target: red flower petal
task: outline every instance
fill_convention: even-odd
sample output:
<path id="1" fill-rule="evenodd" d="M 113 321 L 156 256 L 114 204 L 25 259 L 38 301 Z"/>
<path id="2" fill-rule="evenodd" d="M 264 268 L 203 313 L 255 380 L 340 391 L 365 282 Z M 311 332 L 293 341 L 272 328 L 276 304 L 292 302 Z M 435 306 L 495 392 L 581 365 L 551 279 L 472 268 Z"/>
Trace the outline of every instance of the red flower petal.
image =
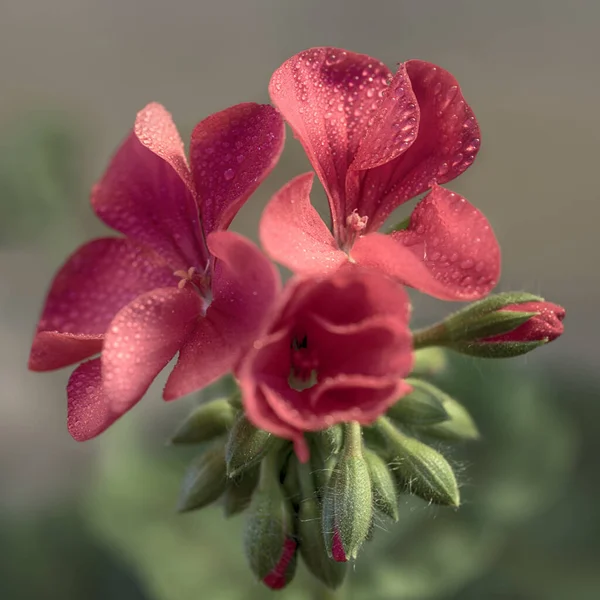
<path id="1" fill-rule="evenodd" d="M 200 272 L 204 271 L 208 258 L 199 221 L 198 209 L 191 184 L 191 179 L 184 153 L 183 144 L 169 113 L 159 104 L 153 103 L 138 113 L 134 129 L 118 150 L 103 177 L 92 192 L 92 204 L 97 215 L 109 226 L 155 250 L 167 261 L 173 270 L 195 267 Z"/>
<path id="2" fill-rule="evenodd" d="M 66 261 L 55 277 L 47 297 L 29 359 L 29 368 L 38 371 L 60 368 L 79 361 L 100 351 L 102 344 L 102 337 L 115 314 L 124 306 L 139 295 L 155 288 L 178 284 L 177 280 L 161 258 L 150 250 L 146 250 L 129 240 L 116 238 L 100 238 L 83 245 Z"/>
<path id="3" fill-rule="evenodd" d="M 296 177 L 275 194 L 263 212 L 260 224 L 260 240 L 265 251 L 275 260 L 297 273 L 305 274 L 322 273 L 333 270 L 348 260 L 348 256 L 339 249 L 330 231 L 310 202 L 310 193 L 313 181 L 313 173 L 308 173 Z"/>
<path id="4" fill-rule="evenodd" d="M 438 186 L 434 186 L 432 190 L 417 206 L 412 214 L 409 229 L 387 236 L 373 232 L 359 239 L 352 249 L 352 257 L 357 263 L 377 269 L 420 291 L 444 300 L 474 300 L 486 296 L 497 283 L 500 273 L 500 251 L 495 237 L 485 217 L 462 197 Z"/>
<path id="5" fill-rule="evenodd" d="M 204 230 L 207 235 L 212 231 L 226 229 L 242 206 L 275 166 L 283 148 L 285 133 L 284 124 L 280 115 L 272 106 L 249 103 L 237 105 L 212 115 L 200 122 L 193 131 L 190 149 L 192 172 L 200 206 Z"/>
<path id="6" fill-rule="evenodd" d="M 102 383 L 101 362 L 98 357 L 82 364 L 72 373 L 67 387 L 68 403 L 68 411 L 67 424 L 69 432 L 76 441 L 85 441 L 95 437 L 107 429 L 122 414 L 111 411 L 108 399 L 104 392 Z"/>
<path id="7" fill-rule="evenodd" d="M 319 348 L 319 375 L 325 379 L 330 376 L 335 376 L 339 373 L 358 373 L 368 376 L 383 376 L 395 372 L 403 376 L 411 371 L 413 362 L 412 347 L 412 337 L 406 323 L 400 322 L 397 317 L 378 315 L 359 323 L 350 325 L 335 325 L 320 318 L 313 317 L 315 326 L 306 328 L 306 334 L 314 346 Z M 397 352 L 390 351 L 395 345 Z"/>
<path id="8" fill-rule="evenodd" d="M 381 105 L 383 93 L 388 87 L 390 72 L 383 63 L 366 55 L 358 54 L 335 48 L 323 47 L 304 51 L 287 60 L 272 76 L 269 89 L 273 102 L 281 112 L 304 147 L 310 161 L 327 191 L 333 220 L 335 238 L 339 239 L 337 226 L 344 227 L 348 211 L 345 198 L 346 174 L 370 125 L 370 120 Z M 367 160 L 364 152 L 358 161 L 362 164 Z"/>
<path id="9" fill-rule="evenodd" d="M 167 364 L 181 347 L 193 329 L 202 311 L 203 300 L 198 294 L 187 289 L 161 288 L 150 292 L 139 297 L 122 309 L 113 320 L 106 334 L 104 348 L 101 356 L 104 387 L 112 411 L 120 414 L 141 398 L 157 375 Z"/>
<path id="10" fill-rule="evenodd" d="M 479 149 L 480 141 L 480 130 L 472 111 L 464 98 L 456 80 L 449 72 L 428 62 L 412 60 L 405 63 L 410 81 L 420 109 L 419 133 L 416 140 L 405 153 L 385 165 L 367 172 L 363 175 L 361 203 L 358 208 L 360 214 L 370 214 L 369 231 L 378 229 L 392 210 L 404 202 L 428 189 L 433 181 L 444 183 L 456 178 L 472 164 Z M 376 213 L 367 213 L 374 201 L 379 207 Z"/>
<path id="11" fill-rule="evenodd" d="M 78 362 L 100 352 L 103 344 L 103 335 L 94 335 L 63 333 L 52 331 L 43 331 L 36 334 L 31 349 L 28 366 L 30 370 L 39 372 L 59 369 Z"/>
<path id="12" fill-rule="evenodd" d="M 204 318 L 200 320 L 194 332 L 181 350 L 179 360 L 168 381 L 164 393 L 165 400 L 174 399 L 203 387 L 234 368 L 239 359 L 258 336 L 280 290 L 279 276 L 274 266 L 254 244 L 238 234 L 222 231 L 213 233 L 208 237 L 209 248 L 217 260 L 213 280 L 213 298 Z"/>

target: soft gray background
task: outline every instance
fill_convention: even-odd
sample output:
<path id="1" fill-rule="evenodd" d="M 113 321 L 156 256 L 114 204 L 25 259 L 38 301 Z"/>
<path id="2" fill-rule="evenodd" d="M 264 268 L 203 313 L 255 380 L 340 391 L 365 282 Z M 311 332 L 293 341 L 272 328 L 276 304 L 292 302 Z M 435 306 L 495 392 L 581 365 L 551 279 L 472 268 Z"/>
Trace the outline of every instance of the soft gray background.
<path id="1" fill-rule="evenodd" d="M 586 370 L 597 368 L 598 310 L 600 291 L 597 244 L 599 211 L 597 177 L 600 141 L 600 81 L 598 76 L 600 3 L 593 1 L 457 0 L 219 0 L 0 0 L 0 132 L 18 118 L 35 118 L 56 111 L 69 115 L 81 128 L 87 141 L 81 176 L 87 189 L 100 175 L 109 156 L 132 124 L 136 111 L 153 99 L 168 106 L 185 135 L 200 118 L 234 103 L 253 100 L 268 101 L 266 90 L 271 72 L 290 55 L 313 45 L 333 45 L 370 54 L 390 64 L 414 57 L 437 62 L 456 75 L 481 124 L 484 146 L 475 165 L 452 186 L 484 211 L 495 228 L 503 249 L 502 289 L 525 288 L 568 307 L 567 332 L 561 340 L 526 360 L 572 361 Z M 69 372 L 50 375 L 29 374 L 25 368 L 29 345 L 44 293 L 53 272 L 66 254 L 91 233 L 75 227 L 59 240 L 51 227 L 32 240 L 0 249 L 0 380 L 0 504 L 15 508 L 44 506 L 85 480 L 88 461 L 101 440 L 78 446 L 66 435 L 64 387 Z M 236 221 L 236 227 L 253 236 L 261 205 L 280 184 L 308 168 L 299 146 L 291 137 L 278 169 Z M 419 314 L 441 315 L 447 306 L 428 301 Z M 81 212 L 87 212 L 87 196 L 81 195 Z"/>

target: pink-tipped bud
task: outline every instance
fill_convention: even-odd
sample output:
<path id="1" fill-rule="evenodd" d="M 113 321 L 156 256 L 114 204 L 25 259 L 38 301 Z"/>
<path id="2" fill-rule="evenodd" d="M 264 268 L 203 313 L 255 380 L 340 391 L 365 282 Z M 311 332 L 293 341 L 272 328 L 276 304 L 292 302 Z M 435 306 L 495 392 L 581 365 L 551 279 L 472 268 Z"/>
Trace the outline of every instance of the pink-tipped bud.
<path id="1" fill-rule="evenodd" d="M 481 341 L 488 343 L 507 342 L 533 342 L 544 341 L 548 342 L 554 340 L 562 334 L 564 330 L 563 320 L 566 312 L 561 306 L 548 302 L 528 302 L 520 304 L 515 304 L 504 307 L 502 311 L 538 313 L 510 332 L 490 337 Z"/>
<path id="2" fill-rule="evenodd" d="M 294 567 L 292 563 L 295 559 L 296 554 L 297 544 L 295 540 L 288 537 L 284 543 L 279 561 L 269 574 L 262 580 L 265 585 L 274 590 L 283 589 L 289 581 L 289 571 Z"/>

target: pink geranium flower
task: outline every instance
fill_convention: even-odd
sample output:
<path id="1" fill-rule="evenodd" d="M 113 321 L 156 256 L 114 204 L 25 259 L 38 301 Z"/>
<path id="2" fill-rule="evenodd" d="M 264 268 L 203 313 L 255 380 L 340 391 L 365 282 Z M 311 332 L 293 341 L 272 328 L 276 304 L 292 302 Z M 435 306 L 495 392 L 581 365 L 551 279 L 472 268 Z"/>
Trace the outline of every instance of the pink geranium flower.
<path id="1" fill-rule="evenodd" d="M 401 379 L 409 374 L 413 363 L 412 340 L 408 325 L 410 311 L 408 297 L 402 286 L 376 271 L 350 265 L 326 276 L 301 277 L 290 280 L 273 310 L 270 324 L 241 362 L 238 372 L 245 410 L 250 420 L 257 426 L 281 437 L 293 440 L 298 457 L 304 461 L 308 458 L 308 450 L 303 437 L 304 432 L 321 430 L 336 423 L 352 421 L 369 424 L 411 388 Z"/>
<path id="2" fill-rule="evenodd" d="M 279 289 L 279 278 L 271 264 L 250 241 L 225 230 L 246 200 L 275 165 L 284 142 L 283 120 L 272 107 L 249 103 L 235 106 L 204 119 L 193 131 L 190 148 L 191 168 L 187 164 L 182 142 L 169 113 L 160 104 L 150 104 L 138 114 L 133 130 L 118 150 L 103 177 L 92 192 L 92 206 L 103 222 L 126 236 L 96 239 L 82 246 L 67 261 L 53 280 L 32 346 L 29 365 L 32 370 L 45 371 L 73 364 L 101 352 L 101 356 L 81 364 L 73 373 L 68 384 L 68 428 L 76 440 L 90 439 L 102 432 L 141 398 L 153 380 L 179 350 L 179 359 L 164 388 L 164 399 L 173 399 L 203 387 L 231 369 L 246 346 L 251 343 Z"/>
<path id="3" fill-rule="evenodd" d="M 500 256 L 497 242 L 485 217 L 462 197 L 437 185 L 455 178 L 472 164 L 480 146 L 479 126 L 453 75 L 435 65 L 414 59 L 400 65 L 394 77 L 384 64 L 368 56 L 333 48 L 312 48 L 289 59 L 274 73 L 270 85 L 271 98 L 300 140 L 327 193 L 332 220 L 331 232 L 309 202 L 313 174 L 299 175 L 276 194 L 267 207 L 261 220 L 260 235 L 264 249 L 276 260 L 298 273 L 322 273 L 349 261 L 378 268 L 402 282 L 431 295 L 448 300 L 473 300 L 487 295 L 499 278 Z M 386 235 L 376 232 L 397 206 L 431 188 L 412 214 L 407 229 Z"/>

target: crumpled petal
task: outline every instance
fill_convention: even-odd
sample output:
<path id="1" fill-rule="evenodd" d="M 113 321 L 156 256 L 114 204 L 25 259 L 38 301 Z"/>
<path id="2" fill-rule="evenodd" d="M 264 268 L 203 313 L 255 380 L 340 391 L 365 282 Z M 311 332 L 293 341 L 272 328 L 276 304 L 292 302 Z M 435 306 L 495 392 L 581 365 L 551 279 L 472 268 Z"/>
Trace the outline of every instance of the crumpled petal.
<path id="1" fill-rule="evenodd" d="M 468 301 L 485 297 L 497 283 L 500 275 L 500 253 L 499 246 L 487 219 L 461 196 L 435 185 L 433 189 L 417 206 L 412 214 L 409 229 L 388 235 L 371 233 L 359 239 L 352 249 L 351 256 L 360 265 L 375 268 L 420 291 L 444 300 Z"/>
<path id="2" fill-rule="evenodd" d="M 272 106 L 244 102 L 214 114 L 200 122 L 192 132 L 190 150 L 191 166 L 205 233 L 226 229 L 242 206 L 275 166 L 283 149 L 285 130 L 282 117 Z"/>
<path id="3" fill-rule="evenodd" d="M 346 174 L 366 133 L 388 87 L 390 72 L 384 64 L 369 56 L 329 47 L 320 47 L 304 51 L 287 60 L 272 76 L 269 88 L 272 101 L 281 112 L 302 144 L 328 195 L 334 226 L 334 236 L 338 238 L 338 223 L 343 229 L 347 212 L 345 194 Z M 360 164 L 367 160 L 364 152 L 359 159 Z"/>
<path id="4" fill-rule="evenodd" d="M 103 177 L 93 190 L 91 201 L 96 214 L 109 226 L 131 238 L 155 250 L 167 261 L 173 270 L 186 270 L 192 266 L 202 273 L 209 260 L 202 234 L 197 205 L 181 139 L 169 113 L 160 104 L 151 103 L 138 113 L 133 130 L 117 151 Z"/>
<path id="5" fill-rule="evenodd" d="M 202 312 L 203 300 L 197 293 L 186 288 L 163 288 L 149 292 L 137 298 L 125 307 L 116 315 L 108 329 L 101 358 L 104 388 L 112 411 L 120 414 L 129 408 L 142 397 L 154 379 L 182 346 L 194 328 Z"/>
<path id="6" fill-rule="evenodd" d="M 163 260 L 152 251 L 141 247 L 129 240 L 120 238 L 100 238 L 83 245 L 68 258 L 55 277 L 45 303 L 33 343 L 29 361 L 29 369 L 40 371 L 60 368 L 88 357 L 100 351 L 102 344 L 102 337 L 115 314 L 124 306 L 139 295 L 153 289 L 177 284 L 177 280 Z"/>
<path id="7" fill-rule="evenodd" d="M 336 325 L 313 315 L 314 325 L 307 327 L 306 333 L 312 344 L 319 348 L 319 373 L 321 378 L 326 379 L 339 373 L 355 373 L 367 376 L 385 376 L 391 373 L 405 374 L 410 372 L 413 364 L 412 337 L 407 322 L 402 322 L 392 316 L 376 315 L 359 323 L 348 325 Z"/>
<path id="8" fill-rule="evenodd" d="M 209 248 L 217 260 L 212 285 L 213 299 L 207 310 L 204 318 L 200 319 L 193 333 L 182 348 L 178 361 L 165 386 L 164 395 L 165 400 L 174 399 L 202 388 L 234 368 L 237 363 L 261 332 L 280 290 L 280 278 L 274 266 L 251 241 L 233 232 L 222 231 L 212 233 L 208 238 Z"/>
<path id="9" fill-rule="evenodd" d="M 67 388 L 68 404 L 67 415 L 67 425 L 69 433 L 77 441 L 85 441 L 95 437 L 104 431 L 118 419 L 122 412 L 117 413 L 111 410 L 108 399 L 103 388 L 100 358 L 96 358 L 80 365 L 71 375 Z"/>
<path id="10" fill-rule="evenodd" d="M 323 273 L 334 270 L 348 260 L 348 256 L 339 249 L 330 231 L 310 202 L 310 193 L 313 181 L 313 173 L 306 173 L 293 179 L 274 195 L 265 208 L 261 217 L 259 234 L 262 246 L 271 258 L 287 267 L 296 273 L 306 274 Z"/>
<path id="11" fill-rule="evenodd" d="M 480 130 L 472 110 L 465 100 L 455 78 L 447 71 L 430 63 L 418 60 L 409 60 L 405 64 L 420 111 L 419 131 L 415 141 L 405 153 L 380 167 L 364 172 L 361 179 L 362 192 L 358 209 L 359 214 L 369 215 L 368 231 L 377 230 L 396 207 L 427 190 L 433 182 L 444 183 L 452 180 L 466 170 L 473 162 L 480 146 Z M 378 209 L 373 210 L 374 203 Z"/>

